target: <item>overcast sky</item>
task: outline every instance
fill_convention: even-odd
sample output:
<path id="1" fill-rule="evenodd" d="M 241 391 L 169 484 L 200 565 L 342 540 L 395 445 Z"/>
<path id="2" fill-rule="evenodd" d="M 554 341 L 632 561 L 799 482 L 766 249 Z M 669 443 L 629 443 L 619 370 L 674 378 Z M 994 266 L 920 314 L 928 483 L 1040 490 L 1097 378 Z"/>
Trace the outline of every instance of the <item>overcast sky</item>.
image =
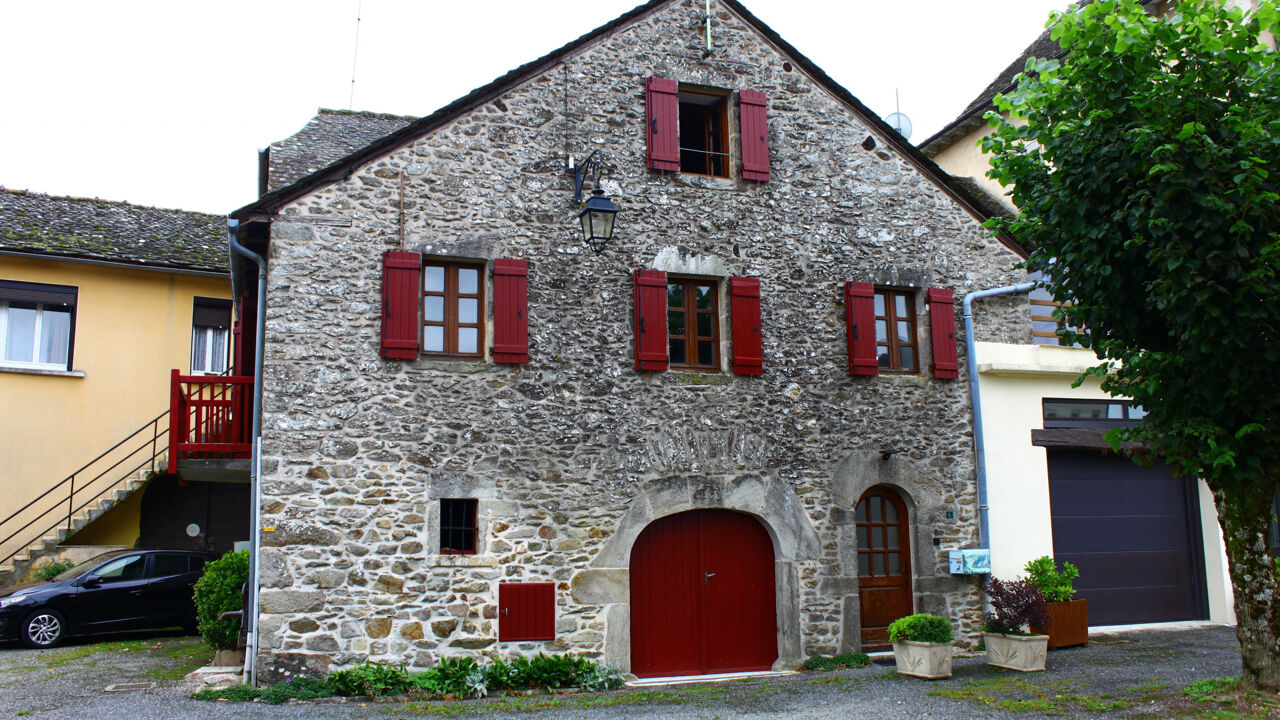
<path id="1" fill-rule="evenodd" d="M 421 116 L 607 22 L 639 4 L 640 0 L 229 0 L 196 3 L 185 0 L 0 0 L 0 100 L 0 186 L 59 195 L 94 197 L 225 214 L 256 198 L 256 150 L 298 131 L 320 106 Z M 1041 32 L 1049 11 L 1067 6 L 1067 0 L 743 0 L 756 15 L 882 117 L 895 110 L 895 92 L 915 127 L 911 140 L 918 143 L 945 125 Z M 354 54 L 356 81 L 351 105 Z"/>

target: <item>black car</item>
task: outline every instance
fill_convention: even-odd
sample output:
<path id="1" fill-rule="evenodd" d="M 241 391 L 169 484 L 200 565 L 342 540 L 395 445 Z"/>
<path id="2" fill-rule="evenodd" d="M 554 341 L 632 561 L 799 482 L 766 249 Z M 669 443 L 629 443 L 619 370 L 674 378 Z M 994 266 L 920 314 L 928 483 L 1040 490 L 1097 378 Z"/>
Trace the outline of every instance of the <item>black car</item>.
<path id="1" fill-rule="evenodd" d="M 194 632 L 196 621 L 192 590 L 210 556 L 202 552 L 175 550 L 125 550 L 101 554 L 58 575 L 53 580 L 21 584 L 0 590 L 0 640 L 20 640 L 29 647 L 44 648 L 56 645 L 67 636 L 149 628 L 182 627 Z"/>

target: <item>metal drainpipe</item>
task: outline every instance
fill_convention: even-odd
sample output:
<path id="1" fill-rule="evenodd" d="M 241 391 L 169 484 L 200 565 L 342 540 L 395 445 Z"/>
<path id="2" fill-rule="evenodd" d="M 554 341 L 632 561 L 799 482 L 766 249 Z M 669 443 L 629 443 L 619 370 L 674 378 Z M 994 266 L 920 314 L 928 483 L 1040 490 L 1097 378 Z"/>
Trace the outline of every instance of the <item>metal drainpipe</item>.
<path id="1" fill-rule="evenodd" d="M 254 389 L 252 420 L 253 449 L 251 463 L 251 495 L 252 499 L 251 516 L 252 530 L 249 584 L 249 614 L 243 621 L 247 622 L 246 655 L 249 674 L 249 684 L 256 686 L 257 676 L 257 637 L 259 609 L 259 584 L 258 580 L 260 537 L 260 514 L 261 496 L 260 477 L 262 382 L 264 355 L 265 323 L 266 263 L 264 258 L 241 245 L 237 238 L 239 220 L 228 219 L 228 236 L 230 249 L 255 263 L 258 268 L 258 279 L 255 340 Z M 238 287 L 236 265 L 232 262 L 232 277 L 233 289 Z"/>
<path id="2" fill-rule="evenodd" d="M 979 548 L 990 549 L 988 495 L 984 435 L 982 421 L 981 398 L 979 390 L 976 356 L 976 345 L 973 332 L 972 301 L 984 298 L 1029 291 L 1037 285 L 1034 281 L 1020 284 L 972 292 L 966 295 L 962 302 L 968 371 L 968 379 L 970 388 L 975 442 L 975 456 L 977 472 L 980 542 Z"/>

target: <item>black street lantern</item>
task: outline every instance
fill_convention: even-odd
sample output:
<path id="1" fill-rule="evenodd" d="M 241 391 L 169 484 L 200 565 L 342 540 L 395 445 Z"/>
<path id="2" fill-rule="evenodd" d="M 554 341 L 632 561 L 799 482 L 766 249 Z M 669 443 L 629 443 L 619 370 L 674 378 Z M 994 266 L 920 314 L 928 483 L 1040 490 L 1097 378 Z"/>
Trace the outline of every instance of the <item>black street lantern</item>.
<path id="1" fill-rule="evenodd" d="M 574 203 L 582 208 L 578 216 L 582 226 L 584 240 L 596 253 L 600 253 L 613 236 L 615 216 L 619 210 L 599 186 L 600 163 L 599 158 L 599 151 L 593 151 L 575 170 L 575 190 Z M 589 172 L 596 188 L 588 199 L 584 202 L 582 198 L 583 185 Z"/>
<path id="2" fill-rule="evenodd" d="M 612 201 L 604 194 L 603 190 L 597 188 L 585 203 L 579 216 L 582 226 L 584 240 L 597 253 L 601 252 L 613 235 L 615 215 L 618 210 Z"/>

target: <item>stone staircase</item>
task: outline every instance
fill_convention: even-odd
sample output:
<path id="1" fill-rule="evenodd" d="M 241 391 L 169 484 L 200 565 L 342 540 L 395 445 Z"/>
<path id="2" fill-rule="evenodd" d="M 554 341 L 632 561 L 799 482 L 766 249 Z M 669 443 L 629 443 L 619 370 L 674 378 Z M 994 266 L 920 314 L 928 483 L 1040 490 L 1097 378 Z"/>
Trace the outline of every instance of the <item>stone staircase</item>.
<path id="1" fill-rule="evenodd" d="M 98 519 L 122 501 L 146 486 L 151 470 L 143 469 L 120 480 L 95 501 L 86 506 L 73 516 L 69 527 L 65 522 L 16 554 L 12 559 L 0 566 L 0 587 L 29 580 L 32 572 L 40 567 L 62 559 L 67 550 L 62 544 L 66 540 Z M 69 561 L 78 562 L 96 553 L 75 553 L 84 557 L 66 557 Z M 107 551 L 104 546 L 98 551 Z"/>

